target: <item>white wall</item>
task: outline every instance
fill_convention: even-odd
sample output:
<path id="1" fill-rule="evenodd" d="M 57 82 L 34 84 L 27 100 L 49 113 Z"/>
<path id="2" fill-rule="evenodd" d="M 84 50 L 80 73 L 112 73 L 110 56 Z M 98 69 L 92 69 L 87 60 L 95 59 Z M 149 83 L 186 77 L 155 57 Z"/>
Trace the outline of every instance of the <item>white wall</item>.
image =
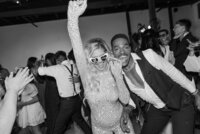
<path id="1" fill-rule="evenodd" d="M 26 60 L 27 62 L 28 57 L 33 56 L 40 58 L 41 55 L 50 52 L 55 52 L 58 50 L 63 50 L 67 52 L 70 51 L 71 47 L 67 31 L 67 20 L 60 20 L 56 21 L 53 21 L 38 23 L 35 24 L 38 25 L 38 29 L 30 24 L 27 24 L 11 26 L 1 27 L 0 30 L 0 64 L 7 68 L 11 70 L 16 66 L 22 66 L 26 65 Z M 81 32 L 84 42 L 89 39 L 95 37 L 100 37 L 104 39 L 109 43 L 112 36 L 116 33 L 127 33 L 127 30 L 125 20 L 125 13 L 119 13 L 117 14 L 86 17 L 81 18 L 80 23 Z"/>
<path id="2" fill-rule="evenodd" d="M 11 71 L 15 66 L 24 66 L 29 56 L 35 56 L 39 58 L 42 54 L 44 55 L 48 52 L 55 52 L 58 50 L 63 50 L 67 52 L 71 49 L 71 46 L 68 35 L 66 25 L 67 20 L 59 20 L 55 21 L 51 21 L 39 23 L 35 23 L 38 25 L 38 29 L 30 24 L 17 25 L 11 26 L 0 27 L 0 64 L 7 68 Z M 96 16 L 82 17 L 80 21 L 80 25 L 82 37 L 84 42 L 89 39 L 96 37 L 100 37 L 106 40 L 107 43 L 110 44 L 110 40 L 113 35 L 117 33 L 127 33 L 127 26 L 126 22 L 125 13 L 117 13 L 115 14 L 100 15 Z M 197 4 L 186 6 L 178 7 L 178 12 L 173 12 L 173 16 L 174 22 L 182 18 L 186 18 L 190 19 L 193 23 L 192 32 L 198 37 L 200 37 L 200 19 L 197 18 Z M 137 32 L 137 24 L 140 23 L 148 25 L 149 23 L 148 10 L 143 10 L 137 11 L 130 12 L 130 15 L 132 32 Z M 156 14 L 161 23 L 161 27 L 164 28 L 169 29 L 168 10 L 166 9 L 162 9 Z"/>
<path id="3" fill-rule="evenodd" d="M 137 27 L 138 23 L 145 24 L 147 27 L 149 24 L 149 11 L 147 10 L 138 10 L 140 11 L 136 11 L 130 12 L 131 24 L 132 31 L 133 33 L 137 31 Z M 169 22 L 168 11 L 165 7 L 165 9 L 163 9 L 158 12 L 157 12 L 156 16 L 157 14 L 157 17 L 161 23 L 161 28 L 169 29 Z"/>

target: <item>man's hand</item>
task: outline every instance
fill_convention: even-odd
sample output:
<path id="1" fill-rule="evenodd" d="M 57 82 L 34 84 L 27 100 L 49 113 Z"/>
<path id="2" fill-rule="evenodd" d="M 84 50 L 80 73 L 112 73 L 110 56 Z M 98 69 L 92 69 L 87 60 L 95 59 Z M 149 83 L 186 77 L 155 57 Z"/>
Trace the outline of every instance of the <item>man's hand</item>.
<path id="1" fill-rule="evenodd" d="M 123 108 L 123 110 L 120 120 L 120 126 L 123 132 L 126 133 L 130 133 L 130 130 L 127 125 L 128 124 L 129 114 L 129 113 L 126 108 Z"/>
<path id="2" fill-rule="evenodd" d="M 19 69 L 19 70 L 15 76 L 13 76 L 13 72 L 10 73 L 9 77 L 6 78 L 5 81 L 6 90 L 12 92 L 19 94 L 21 93 L 23 89 L 27 84 L 33 80 L 33 75 L 31 75 L 33 74 L 29 75 L 29 70 L 27 67 L 23 69 Z"/>
<path id="3" fill-rule="evenodd" d="M 189 44 L 189 46 L 194 48 L 195 47 L 200 46 L 200 41 L 195 42 L 191 42 L 188 38 L 187 41 Z"/>
<path id="4" fill-rule="evenodd" d="M 73 0 L 75 1 L 70 0 L 69 2 L 68 9 L 68 13 L 67 11 L 68 15 L 68 19 L 74 19 L 75 18 L 76 19 L 80 17 L 78 16 L 81 16 L 85 11 L 87 7 L 87 0 Z"/>

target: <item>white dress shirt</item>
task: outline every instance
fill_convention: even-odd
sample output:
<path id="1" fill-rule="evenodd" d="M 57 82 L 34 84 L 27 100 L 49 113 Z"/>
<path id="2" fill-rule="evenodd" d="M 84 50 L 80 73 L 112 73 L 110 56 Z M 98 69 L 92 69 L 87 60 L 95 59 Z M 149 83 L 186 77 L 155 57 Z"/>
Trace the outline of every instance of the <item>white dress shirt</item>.
<path id="1" fill-rule="evenodd" d="M 62 97 L 68 97 L 76 95 L 74 91 L 74 87 L 72 82 L 68 79 L 71 78 L 71 75 L 69 71 L 66 67 L 67 66 L 71 71 L 71 65 L 70 61 L 66 60 L 61 63 L 61 64 L 48 67 L 39 67 L 38 70 L 39 75 L 45 75 L 50 76 L 55 78 L 56 80 L 57 85 L 59 94 Z M 76 93 L 80 93 L 80 83 L 75 83 L 75 87 Z M 78 71 L 75 65 L 73 63 L 73 75 L 76 76 L 78 75 Z"/>
<path id="2" fill-rule="evenodd" d="M 187 79 L 185 75 L 184 75 L 177 69 L 166 60 L 160 56 L 156 54 L 153 50 L 149 49 L 144 51 L 143 50 L 143 54 L 149 63 L 154 67 L 159 70 L 161 70 L 166 74 L 173 80 L 187 90 L 192 93 L 195 92 L 196 89 L 194 83 L 188 79 Z M 131 91 L 138 95 L 139 96 L 144 100 L 152 104 L 157 108 L 159 109 L 164 107 L 165 105 L 163 101 L 158 97 L 145 80 L 139 66 L 137 62 L 137 60 L 140 60 L 140 58 L 137 54 L 133 53 L 132 52 L 132 56 L 135 63 L 137 73 L 141 78 L 143 80 L 144 86 L 146 88 L 139 88 L 134 85 L 129 79 L 127 76 L 125 76 L 127 83 L 129 86 Z M 130 102 L 129 104 L 131 105 Z"/>
<path id="3" fill-rule="evenodd" d="M 184 65 L 187 71 L 190 72 L 200 72 L 200 57 L 196 57 L 195 55 L 193 56 L 188 56 L 184 63 Z"/>

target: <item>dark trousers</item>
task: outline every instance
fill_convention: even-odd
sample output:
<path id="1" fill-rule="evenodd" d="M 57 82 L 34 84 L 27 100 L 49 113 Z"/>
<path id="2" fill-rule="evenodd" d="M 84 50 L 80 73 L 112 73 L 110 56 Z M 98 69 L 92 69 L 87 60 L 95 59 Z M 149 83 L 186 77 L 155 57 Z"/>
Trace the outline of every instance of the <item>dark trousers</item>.
<path id="1" fill-rule="evenodd" d="M 45 133 L 49 134 L 53 134 L 56 120 L 59 110 L 60 102 L 60 97 L 58 91 L 56 82 L 54 78 L 50 77 L 46 77 L 46 81 L 45 94 L 45 110 L 47 118 L 46 120 L 47 128 L 47 132 Z"/>
<path id="2" fill-rule="evenodd" d="M 150 109 L 147 111 L 146 115 L 146 119 L 143 126 L 141 133 L 142 134 L 160 134 L 170 119 L 171 119 L 173 126 L 173 134 L 193 134 L 194 132 L 194 114 L 195 114 L 194 110 L 194 106 L 191 104 L 181 108 L 180 111 L 177 111 L 165 109 L 157 109 L 153 106 L 151 105 Z"/>
<path id="3" fill-rule="evenodd" d="M 60 108 L 56 121 L 54 130 L 54 134 L 64 134 L 65 131 L 69 124 L 71 119 L 76 122 L 79 126 L 84 132 L 86 134 L 92 134 L 92 130 L 83 118 L 81 114 L 81 108 L 82 102 L 78 94 L 77 96 L 66 98 L 61 98 L 60 104 Z"/>

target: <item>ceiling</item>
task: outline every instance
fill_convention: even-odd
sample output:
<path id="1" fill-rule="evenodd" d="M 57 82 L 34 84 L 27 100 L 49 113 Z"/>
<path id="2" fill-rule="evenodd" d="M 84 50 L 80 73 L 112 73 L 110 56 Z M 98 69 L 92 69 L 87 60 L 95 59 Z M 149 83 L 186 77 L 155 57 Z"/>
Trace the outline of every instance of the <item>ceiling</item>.
<path id="1" fill-rule="evenodd" d="M 36 22 L 46 21 L 51 20 L 55 20 L 68 18 L 67 17 L 66 13 L 67 9 L 67 4 L 69 0 L 0 0 L 0 26 L 1 26 L 30 23 L 37 27 Z M 113 13 L 127 11 L 139 10 L 148 8 L 148 0 L 88 0 L 88 8 L 85 14 L 83 14 L 87 16 L 90 15 L 96 15 L 109 13 Z M 189 4 L 192 4 L 200 0 L 155 0 L 156 4 L 156 7 L 161 8 L 168 7 L 170 4 L 172 7 L 176 7 Z"/>

